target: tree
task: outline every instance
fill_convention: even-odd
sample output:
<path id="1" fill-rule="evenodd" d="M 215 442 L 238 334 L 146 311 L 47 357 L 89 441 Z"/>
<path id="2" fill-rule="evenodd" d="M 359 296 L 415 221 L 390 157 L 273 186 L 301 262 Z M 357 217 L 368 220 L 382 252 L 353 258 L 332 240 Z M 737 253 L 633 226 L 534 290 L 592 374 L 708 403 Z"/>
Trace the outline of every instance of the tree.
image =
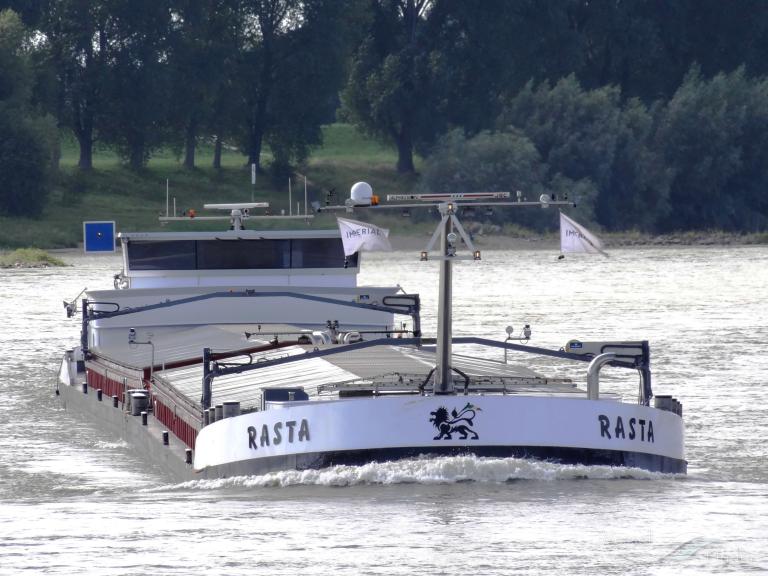
<path id="1" fill-rule="evenodd" d="M 343 80 L 344 62 L 348 39 L 348 12 L 355 12 L 354 3 L 329 0 L 247 0 L 246 20 L 253 25 L 248 31 L 239 74 L 240 78 L 245 131 L 240 134 L 241 145 L 248 156 L 248 162 L 261 169 L 260 157 L 264 143 L 268 141 L 275 158 L 275 168 L 285 168 L 291 160 L 303 161 L 312 145 L 320 144 L 320 126 L 328 117 L 327 104 L 337 94 Z"/>
<path id="2" fill-rule="evenodd" d="M 78 142 L 79 148 L 78 167 L 82 170 L 91 170 L 93 165 L 93 149 L 104 121 L 107 77 L 109 73 L 108 67 L 110 26 L 109 6 L 105 2 L 85 0 L 62 0 L 51 3 L 41 22 L 46 38 L 49 65 L 55 72 L 58 89 L 56 112 L 60 125 L 71 130 Z"/>
<path id="3" fill-rule="evenodd" d="M 44 13 L 48 8 L 48 4 L 49 0 L 0 0 L 0 12 L 8 9 L 13 11 L 20 17 L 23 24 L 30 29 L 35 29 Z"/>
<path id="4" fill-rule="evenodd" d="M 573 75 L 552 86 L 545 84 L 534 87 L 531 82 L 518 94 L 509 99 L 497 123 L 500 128 L 513 127 L 520 129 L 534 144 L 548 167 L 549 181 L 554 182 L 556 176 L 561 184 L 567 180 L 574 182 L 585 180 L 592 182 L 594 190 L 601 194 L 609 193 L 609 186 L 616 149 L 620 116 L 620 96 L 617 89 L 609 87 L 591 91 L 583 90 Z M 580 201 L 584 209 L 597 199 L 592 194 L 587 198 Z"/>
<path id="5" fill-rule="evenodd" d="M 372 2 L 372 18 L 367 35 L 354 55 L 348 82 L 342 96 L 345 113 L 362 130 L 396 146 L 398 153 L 397 170 L 401 173 L 414 172 L 413 154 L 415 146 L 429 146 L 445 129 L 443 92 L 439 88 L 444 77 L 444 64 L 439 53 L 431 49 L 430 38 L 427 32 L 427 22 L 430 17 L 430 2 L 426 0 L 380 0 Z"/>
<path id="6" fill-rule="evenodd" d="M 0 211 L 12 216 L 38 216 L 42 211 L 48 193 L 53 154 L 56 142 L 51 136 L 56 130 L 50 119 L 37 114 L 30 104 L 32 79 L 32 71 L 29 61 L 29 48 L 28 35 L 17 14 L 9 10 L 0 12 Z"/>
<path id="7" fill-rule="evenodd" d="M 303 4 L 303 25 L 291 31 L 284 37 L 284 54 L 281 68 L 276 72 L 270 123 L 266 137 L 274 158 L 275 169 L 284 171 L 292 161 L 303 162 L 308 156 L 311 148 L 322 143 L 321 125 L 334 116 L 338 93 L 345 79 L 344 61 L 348 50 L 348 38 L 345 17 L 351 5 L 337 0 L 316 0 Z"/>
<path id="8" fill-rule="evenodd" d="M 233 83 L 227 76 L 236 74 L 233 64 L 237 56 L 238 27 L 244 24 L 238 20 L 237 0 L 175 0 L 168 42 L 169 48 L 169 73 L 171 77 L 171 98 L 174 104 L 170 109 L 170 120 L 179 140 L 183 142 L 184 155 L 183 164 L 186 168 L 195 168 L 195 155 L 198 137 L 206 127 L 213 127 L 215 135 L 221 133 L 222 106 L 217 106 L 217 97 L 225 95 Z M 228 99 L 233 99 L 233 94 L 229 90 Z"/>
<path id="9" fill-rule="evenodd" d="M 764 230 L 768 224 L 768 206 L 764 191 L 768 181 L 768 166 L 765 148 L 768 144 L 768 85 L 766 80 L 754 81 L 747 78 L 743 68 L 729 74 L 719 74 L 710 80 L 705 80 L 697 68 L 693 68 L 668 104 L 662 115 L 656 139 L 673 173 L 670 190 L 671 213 L 662 223 L 664 229 L 713 229 L 738 230 L 747 227 L 754 230 Z"/>
<path id="10" fill-rule="evenodd" d="M 617 131 L 616 147 L 609 182 L 597 199 L 596 220 L 609 230 L 637 229 L 646 232 L 657 232 L 659 223 L 669 215 L 671 208 L 669 197 L 672 172 L 661 150 L 656 146 L 655 137 L 660 114 L 663 106 L 657 105 L 649 109 L 638 99 L 631 99 L 623 105 Z"/>
<path id="11" fill-rule="evenodd" d="M 490 127 L 489 120 L 498 114 L 497 96 L 518 92 L 529 80 L 536 85 L 546 82 L 554 83 L 572 73 L 587 91 L 609 85 L 617 86 L 624 101 L 638 96 L 648 105 L 658 99 L 668 99 L 675 93 L 691 64 L 698 63 L 706 77 L 744 65 L 747 75 L 758 76 L 768 73 L 768 61 L 764 56 L 768 47 L 768 6 L 762 0 L 679 0 L 675 2 L 660 0 L 603 1 L 563 0 L 544 2 L 537 0 L 434 0 L 427 22 L 433 50 L 441 54 L 448 74 L 446 105 L 449 121 L 472 133 Z"/>
<path id="12" fill-rule="evenodd" d="M 543 184 L 546 169 L 532 141 L 519 131 L 513 129 L 507 132 L 482 132 L 468 139 L 459 128 L 448 133 L 437 144 L 425 165 L 422 184 L 428 191 L 438 193 L 454 193 L 480 191 L 509 191 L 524 190 L 527 197 L 536 198 L 544 191 Z"/>
<path id="13" fill-rule="evenodd" d="M 465 137 L 462 130 L 456 128 L 439 140 L 425 163 L 421 185 L 427 192 L 446 193 L 485 191 L 511 191 L 514 199 L 517 189 L 529 199 L 537 199 L 543 193 L 550 193 L 545 185 L 546 169 L 536 148 L 529 138 L 514 128 L 505 132 L 482 132 L 469 138 Z M 539 213 L 528 211 L 511 211 L 504 216 L 511 221 L 539 228 L 545 224 Z"/>
<path id="14" fill-rule="evenodd" d="M 169 111 L 171 107 L 170 74 L 167 62 L 170 21 L 172 12 L 168 0 L 103 0 L 109 3 L 109 27 L 107 33 L 107 44 L 109 67 L 105 78 L 104 99 L 109 108 L 105 111 L 102 132 L 104 141 L 114 146 L 120 155 L 127 160 L 130 167 L 135 170 L 143 167 L 154 149 L 170 141 Z"/>
<path id="15" fill-rule="evenodd" d="M 247 16 L 251 25 L 246 27 L 248 46 L 243 54 L 242 67 L 242 74 L 244 101 L 244 108 L 247 118 L 243 147 L 248 156 L 248 164 L 254 164 L 261 171 L 260 159 L 265 135 L 268 128 L 276 74 L 280 69 L 282 53 L 282 39 L 292 26 L 297 26 L 300 20 L 298 0 L 247 0 L 245 5 Z"/>

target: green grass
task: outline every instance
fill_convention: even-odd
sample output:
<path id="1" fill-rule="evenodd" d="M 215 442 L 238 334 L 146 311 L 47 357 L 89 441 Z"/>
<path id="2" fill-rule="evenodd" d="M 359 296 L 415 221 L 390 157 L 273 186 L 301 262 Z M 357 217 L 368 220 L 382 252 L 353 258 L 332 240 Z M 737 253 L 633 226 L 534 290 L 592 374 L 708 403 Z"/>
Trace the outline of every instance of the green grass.
<path id="1" fill-rule="evenodd" d="M 34 248 L 24 248 L 0 255 L 0 268 L 23 267 L 37 267 L 60 266 L 67 266 L 63 261 L 48 254 L 42 250 Z"/>
<path id="2" fill-rule="evenodd" d="M 364 161 L 371 164 L 378 165 L 394 166 L 397 159 L 397 154 L 395 149 L 384 145 L 372 139 L 361 135 L 351 124 L 334 124 L 323 127 L 323 145 L 312 153 L 312 162 L 347 162 Z"/>
<path id="3" fill-rule="evenodd" d="M 94 156 L 94 170 L 86 175 L 76 168 L 79 152 L 76 141 L 70 137 L 63 137 L 59 179 L 53 187 L 40 219 L 0 217 L 0 247 L 10 248 L 25 247 L 52 248 L 73 247 L 82 241 L 82 222 L 89 220 L 116 220 L 118 231 L 157 230 L 161 228 L 158 218 L 166 210 L 166 181 L 169 185 L 172 209 L 174 197 L 178 213 L 194 207 L 199 215 L 205 202 L 242 202 L 252 200 L 270 202 L 273 213 L 288 212 L 288 182 L 274 184 L 267 175 L 259 175 L 256 187 L 250 185 L 250 170 L 246 166 L 246 158 L 235 149 L 226 148 L 222 158 L 222 171 L 212 169 L 213 147 L 204 143 L 197 150 L 197 169 L 183 169 L 177 153 L 169 149 L 158 151 L 150 160 L 146 168 L 136 173 L 127 169 L 112 150 L 96 149 Z M 350 185 L 361 180 L 369 181 L 380 198 L 390 193 L 411 191 L 418 182 L 418 176 L 397 174 L 395 170 L 397 152 L 357 133 L 352 126 L 338 124 L 323 128 L 324 142 L 293 179 L 293 210 L 299 200 L 303 204 L 303 175 L 307 177 L 310 202 L 314 200 L 324 203 L 328 189 L 336 189 L 336 202 L 341 203 L 348 197 Z M 198 223 L 172 223 L 167 229 L 224 229 L 225 222 Z M 300 220 L 250 223 L 250 227 L 306 227 L 306 222 Z M 398 230 L 411 230 L 410 221 L 392 216 L 375 219 Z M 329 227 L 335 226 L 335 216 L 321 214 L 314 224 Z M 268 152 L 263 158 L 265 164 L 271 159 Z"/>

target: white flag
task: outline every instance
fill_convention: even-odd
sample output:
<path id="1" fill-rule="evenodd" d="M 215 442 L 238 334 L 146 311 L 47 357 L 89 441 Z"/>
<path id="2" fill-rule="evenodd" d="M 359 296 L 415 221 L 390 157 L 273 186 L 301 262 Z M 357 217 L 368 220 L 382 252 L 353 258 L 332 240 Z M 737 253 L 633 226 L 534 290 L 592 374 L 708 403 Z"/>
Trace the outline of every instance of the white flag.
<path id="1" fill-rule="evenodd" d="M 366 223 L 347 219 L 337 218 L 338 223 L 344 248 L 345 256 L 349 256 L 359 251 L 386 251 L 393 250 L 388 239 L 389 230 Z"/>
<path id="2" fill-rule="evenodd" d="M 603 250 L 602 244 L 598 238 L 592 234 L 585 228 L 560 211 L 561 252 L 566 253 L 599 253 L 608 256 Z"/>

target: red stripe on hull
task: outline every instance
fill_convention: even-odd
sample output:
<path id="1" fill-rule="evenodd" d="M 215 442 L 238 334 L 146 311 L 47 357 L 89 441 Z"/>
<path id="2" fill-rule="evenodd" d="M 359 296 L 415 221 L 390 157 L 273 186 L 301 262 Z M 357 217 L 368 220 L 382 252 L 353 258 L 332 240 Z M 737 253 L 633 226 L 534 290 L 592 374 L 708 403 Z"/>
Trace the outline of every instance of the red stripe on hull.
<path id="1" fill-rule="evenodd" d="M 165 405 L 151 394 L 154 417 L 166 426 L 168 430 L 172 433 L 189 447 L 194 449 L 197 434 L 197 430 L 175 414 L 174 410 Z M 86 378 L 89 387 L 94 390 L 101 389 L 103 394 L 109 397 L 116 396 L 123 405 L 125 401 L 126 385 L 122 382 L 109 378 L 93 370 L 86 369 Z"/>

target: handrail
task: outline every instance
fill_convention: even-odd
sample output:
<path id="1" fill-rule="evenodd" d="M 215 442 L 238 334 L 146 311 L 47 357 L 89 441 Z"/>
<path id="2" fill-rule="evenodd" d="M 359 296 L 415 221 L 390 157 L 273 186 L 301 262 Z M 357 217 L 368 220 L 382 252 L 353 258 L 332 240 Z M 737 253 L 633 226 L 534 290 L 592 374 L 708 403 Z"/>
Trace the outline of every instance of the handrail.
<path id="1" fill-rule="evenodd" d="M 602 367 L 615 359 L 617 354 L 613 353 L 603 353 L 593 358 L 588 367 L 587 374 L 587 391 L 588 399 L 593 400 L 599 400 L 599 373 Z"/>
<path id="2" fill-rule="evenodd" d="M 92 311 L 95 318 L 104 319 L 161 309 L 218 298 L 249 298 L 272 297 L 285 297 L 357 308 L 401 314 L 414 315 L 418 316 L 420 305 L 417 297 L 413 305 L 393 305 L 387 306 L 375 304 L 354 302 L 295 292 L 275 291 L 263 292 L 247 289 L 243 291 L 231 292 L 213 292 L 180 299 L 130 308 L 125 308 L 110 312 Z M 97 303 L 101 304 L 117 304 L 115 303 Z"/>

